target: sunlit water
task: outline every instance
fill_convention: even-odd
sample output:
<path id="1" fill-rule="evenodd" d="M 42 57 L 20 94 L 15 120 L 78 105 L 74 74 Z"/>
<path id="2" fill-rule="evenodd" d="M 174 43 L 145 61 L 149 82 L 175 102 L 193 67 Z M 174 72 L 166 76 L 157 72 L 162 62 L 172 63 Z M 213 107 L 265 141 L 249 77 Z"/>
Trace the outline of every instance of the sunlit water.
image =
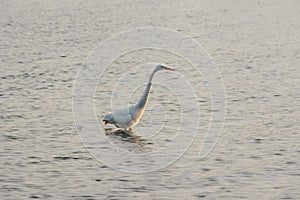
<path id="1" fill-rule="evenodd" d="M 59 1 L 40 2 L 26 1 L 1 3 L 1 88 L 0 92 L 1 102 L 1 146 L 0 199 L 28 199 L 32 198 L 53 199 L 209 199 L 299 199 L 299 98 L 299 50 L 298 1 L 264 1 L 238 2 L 229 0 L 216 3 L 207 1 L 167 2 L 128 2 L 116 1 L 110 2 L 88 1 L 63 2 Z M 155 26 L 173 29 L 188 35 L 204 46 L 218 67 L 222 75 L 227 97 L 227 113 L 223 132 L 212 152 L 204 159 L 199 159 L 198 155 L 211 114 L 209 92 L 206 88 L 204 78 L 188 70 L 189 64 L 177 55 L 157 50 L 143 50 L 131 53 L 114 61 L 99 81 L 95 94 L 96 117 L 99 122 L 99 135 L 104 136 L 115 148 L 131 154 L 145 155 L 157 152 L 167 156 L 163 150 L 175 140 L 180 117 L 180 107 L 174 94 L 165 85 L 175 86 L 180 71 L 192 83 L 198 97 L 200 120 L 197 135 L 185 153 L 167 166 L 147 173 L 137 173 L 125 172 L 104 164 L 96 157 L 88 152 L 89 147 L 82 143 L 73 120 L 72 105 L 73 87 L 77 72 L 84 59 L 97 43 L 114 34 L 131 28 Z M 101 123 L 102 115 L 114 108 L 126 106 L 135 102 L 141 95 L 148 77 L 156 63 L 166 63 L 179 70 L 179 73 L 160 72 L 156 75 L 147 108 L 141 121 L 134 129 L 136 136 L 128 137 L 121 133 L 105 133 L 104 128 L 115 128 L 111 126 L 104 127 Z M 179 131 L 183 138 L 179 146 L 187 146 L 195 130 L 187 127 L 185 131 Z M 141 77 L 137 85 L 120 77 L 129 71 L 127 78 Z M 144 66 L 144 71 L 132 70 Z M 145 167 L 141 161 L 137 169 Z"/>

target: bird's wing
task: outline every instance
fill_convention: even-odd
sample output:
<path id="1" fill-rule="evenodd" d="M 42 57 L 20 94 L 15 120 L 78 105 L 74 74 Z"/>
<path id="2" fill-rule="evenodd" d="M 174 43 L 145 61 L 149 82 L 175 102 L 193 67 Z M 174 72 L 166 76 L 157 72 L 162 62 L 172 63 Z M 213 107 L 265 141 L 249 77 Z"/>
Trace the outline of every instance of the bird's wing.
<path id="1" fill-rule="evenodd" d="M 115 122 L 118 124 L 128 125 L 133 119 L 131 112 L 131 107 L 127 107 L 129 108 L 125 108 L 114 111 L 113 114 Z"/>

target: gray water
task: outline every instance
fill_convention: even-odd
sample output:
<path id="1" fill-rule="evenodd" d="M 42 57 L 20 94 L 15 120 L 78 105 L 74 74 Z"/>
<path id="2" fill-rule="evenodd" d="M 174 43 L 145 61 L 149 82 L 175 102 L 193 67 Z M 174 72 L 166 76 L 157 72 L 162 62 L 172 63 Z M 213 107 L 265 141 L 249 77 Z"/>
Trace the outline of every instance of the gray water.
<path id="1" fill-rule="evenodd" d="M 238 1 L 228 0 L 216 2 L 212 1 L 109 1 L 50 1 L 1 1 L 0 21 L 1 25 L 1 86 L 0 91 L 1 103 L 1 136 L 0 199 L 28 199 L 32 198 L 51 199 L 299 199 L 299 150 L 299 104 L 300 96 L 299 87 L 300 31 L 299 24 L 300 14 L 299 10 L 300 4 L 297 0 Z M 96 45 L 107 38 L 120 32 L 141 27 L 158 27 L 172 29 L 190 36 L 205 48 L 218 67 L 223 79 L 226 95 L 226 117 L 223 131 L 215 147 L 205 159 L 199 159 L 198 154 L 201 144 L 201 138 L 197 138 L 188 149 L 178 160 L 158 170 L 142 173 L 125 172 L 104 164 L 92 155 L 81 141 L 74 122 L 72 107 L 73 88 L 78 70 L 85 59 Z M 175 103 L 176 99 L 160 84 L 165 80 L 172 80 L 172 73 L 157 74 L 147 109 L 140 123 L 135 129 L 138 136 L 134 139 L 121 137 L 117 134 L 113 135 L 106 135 L 101 124 L 99 128 L 99 135 L 104 136 L 116 147 L 138 155 L 160 150 L 174 139 L 172 127 L 178 124 L 180 120 L 176 114 L 179 108 Z M 113 70 L 111 76 L 107 73 L 106 78 L 100 80 L 95 95 L 95 108 L 100 125 L 102 114 L 110 110 L 110 83 L 105 90 L 102 84 L 131 69 L 132 65 L 147 64 L 147 70 L 140 72 L 146 78 L 155 65 L 151 66 L 152 62 L 169 63 L 179 70 L 185 61 L 170 53 L 150 50 L 137 52 L 118 59 L 111 65 Z M 201 135 L 207 128 L 211 113 L 209 95 L 203 77 L 193 77 L 194 73 L 185 73 L 187 80 L 198 82 L 196 92 L 199 97 L 199 106 L 201 113 L 198 133 Z M 164 108 L 168 113 L 164 134 L 152 133 L 152 127 L 159 127 L 160 117 L 159 113 Z M 131 87 L 130 104 L 139 98 L 144 87 Z M 116 89 L 117 100 L 128 93 Z M 192 130 L 182 131 L 187 139 Z M 128 102 L 116 101 L 117 106 Z M 131 76 L 139 76 L 133 72 Z"/>

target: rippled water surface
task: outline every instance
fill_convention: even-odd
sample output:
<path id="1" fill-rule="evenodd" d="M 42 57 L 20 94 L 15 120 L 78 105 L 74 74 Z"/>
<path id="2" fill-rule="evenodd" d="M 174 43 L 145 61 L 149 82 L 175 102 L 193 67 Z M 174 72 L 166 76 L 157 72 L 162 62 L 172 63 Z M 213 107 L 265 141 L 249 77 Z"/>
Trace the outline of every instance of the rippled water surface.
<path id="1" fill-rule="evenodd" d="M 1 102 L 0 195 L 0 199 L 29 199 L 33 198 L 50 199 L 299 199 L 299 152 L 299 118 L 300 86 L 299 67 L 300 54 L 299 1 L 241 1 L 225 0 L 220 2 L 208 1 L 87 1 L 27 1 L 1 1 L 1 54 L 0 94 Z M 98 43 L 119 32 L 142 27 L 158 27 L 172 29 L 188 35 L 204 47 L 218 67 L 223 79 L 226 95 L 226 117 L 223 131 L 215 147 L 207 157 L 199 159 L 199 153 L 212 113 L 219 111 L 211 109 L 211 101 L 204 77 L 194 72 L 190 63 L 174 53 L 156 49 L 142 49 L 131 52 L 116 59 L 104 72 L 98 82 L 93 99 L 95 107 L 95 118 L 99 123 L 99 138 L 89 137 L 89 131 L 85 131 L 85 137 L 95 144 L 90 146 L 82 143 L 77 131 L 82 127 L 75 127 L 72 109 L 73 90 L 78 70 L 90 52 Z M 121 133 L 105 134 L 104 127 L 101 123 L 102 116 L 111 109 L 126 106 L 138 100 L 144 89 L 148 76 L 157 63 L 165 63 L 177 69 L 177 72 L 158 72 L 155 76 L 148 106 L 142 119 L 135 129 L 136 136 L 129 137 Z M 194 115 L 193 110 L 184 109 L 179 101 L 181 96 L 173 92 L 177 89 L 186 92 L 181 80 L 188 80 L 194 88 L 201 116 Z M 101 145 L 110 143 L 112 147 L 104 159 L 111 159 L 115 163 L 123 161 L 116 156 L 120 151 L 138 157 L 135 167 L 129 162 L 124 164 L 128 169 L 113 166 L 90 152 L 105 152 Z M 199 119 L 198 129 L 188 127 L 178 131 L 178 127 L 182 126 L 181 112 Z M 168 161 L 168 166 L 156 167 L 164 161 Z"/>

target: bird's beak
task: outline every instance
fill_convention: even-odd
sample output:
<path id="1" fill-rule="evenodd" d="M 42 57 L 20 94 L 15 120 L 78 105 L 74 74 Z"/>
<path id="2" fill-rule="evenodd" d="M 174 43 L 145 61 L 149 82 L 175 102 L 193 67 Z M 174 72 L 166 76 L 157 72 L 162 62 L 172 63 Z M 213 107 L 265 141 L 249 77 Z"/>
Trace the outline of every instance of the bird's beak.
<path id="1" fill-rule="evenodd" d="M 163 67 L 167 70 L 173 71 L 177 71 L 175 69 L 165 66 Z"/>
<path id="2" fill-rule="evenodd" d="M 109 122 L 107 120 L 103 120 L 103 123 L 106 124 Z"/>

